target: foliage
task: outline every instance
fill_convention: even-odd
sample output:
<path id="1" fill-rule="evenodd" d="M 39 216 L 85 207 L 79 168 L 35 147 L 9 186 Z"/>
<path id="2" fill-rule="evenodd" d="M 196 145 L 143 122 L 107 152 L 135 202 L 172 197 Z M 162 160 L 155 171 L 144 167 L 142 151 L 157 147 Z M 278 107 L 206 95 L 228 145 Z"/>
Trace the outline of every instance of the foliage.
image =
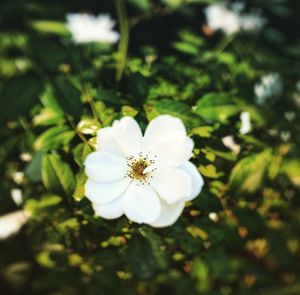
<path id="1" fill-rule="evenodd" d="M 218 32 L 212 36 L 205 31 L 203 10 L 206 5 L 215 1 L 203 0 L 117 1 L 117 14 L 113 1 L 30 1 L 5 0 L 1 2 L 0 23 L 2 30 L 0 37 L 0 175 L 0 213 L 4 214 L 18 209 L 10 197 L 11 188 L 21 188 L 23 195 L 23 207 L 31 213 L 30 220 L 18 234 L 0 242 L 0 288 L 3 294 L 186 294 L 300 294 L 300 254 L 299 225 L 300 203 L 299 198 L 300 182 L 299 91 L 296 86 L 299 76 L 300 39 L 298 34 L 300 5 L 295 1 L 248 1 L 245 9 L 259 8 L 268 20 L 266 28 L 260 34 L 242 33 L 227 37 Z M 144 128 L 150 120 L 160 114 L 170 114 L 182 119 L 195 143 L 193 160 L 205 179 L 205 188 L 195 201 L 188 203 L 181 218 L 174 226 L 162 229 L 154 229 L 144 225 L 131 224 L 125 217 L 112 221 L 95 217 L 90 203 L 84 196 L 85 176 L 83 170 L 83 160 L 95 147 L 95 136 L 97 129 L 110 125 L 113 120 L 125 115 L 134 116 Z M 122 35 L 120 45 L 86 44 L 74 44 L 65 25 L 65 14 L 71 11 L 109 12 L 116 20 L 118 16 Z M 283 79 L 284 93 L 262 105 L 257 105 L 253 88 L 262 75 L 276 71 Z M 253 131 L 245 135 L 239 134 L 240 122 L 239 116 L 242 111 L 250 112 Z M 222 138 L 232 135 L 239 148 L 238 152 L 225 147 Z M 21 183 L 15 181 L 13 176 L 16 171 L 23 171 L 26 175 Z"/>

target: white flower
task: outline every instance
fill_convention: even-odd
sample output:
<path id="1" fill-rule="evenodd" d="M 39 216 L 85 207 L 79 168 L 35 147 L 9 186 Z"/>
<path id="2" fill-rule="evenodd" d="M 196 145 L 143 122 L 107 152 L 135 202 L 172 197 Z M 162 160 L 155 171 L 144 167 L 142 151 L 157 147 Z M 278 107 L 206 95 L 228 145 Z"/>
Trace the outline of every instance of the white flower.
<path id="1" fill-rule="evenodd" d="M 108 14 L 102 14 L 95 16 L 88 14 L 76 13 L 72 13 L 66 15 L 67 21 L 67 26 L 69 30 L 72 34 L 74 39 L 77 43 L 98 42 L 103 43 L 114 43 L 118 41 L 119 37 L 119 33 L 113 30 L 115 23 Z"/>
<path id="2" fill-rule="evenodd" d="M 229 135 L 222 138 L 222 140 L 223 144 L 230 149 L 233 153 L 237 155 L 238 154 L 240 153 L 240 149 L 241 149 L 240 145 L 237 144 L 234 139 L 232 135 Z"/>
<path id="3" fill-rule="evenodd" d="M 244 7 L 244 5 L 240 3 L 233 4 L 229 10 L 223 3 L 218 3 L 208 6 L 204 11 L 206 16 L 209 27 L 214 30 L 222 30 L 225 34 L 230 35 L 236 33 L 240 31 L 257 31 L 261 29 L 265 24 L 266 20 L 257 13 L 245 14 L 240 13 Z"/>
<path id="4" fill-rule="evenodd" d="M 280 136 L 283 141 L 286 142 L 291 138 L 291 132 L 287 130 L 288 131 L 281 131 Z"/>
<path id="5" fill-rule="evenodd" d="M 20 155 L 20 159 L 25 162 L 28 162 L 32 160 L 32 155 L 29 153 L 21 153 Z"/>
<path id="6" fill-rule="evenodd" d="M 28 220 L 29 219 L 29 215 L 26 211 L 22 210 L 18 210 L 20 211 L 13 212 L 0 217 L 0 240 L 6 239 L 7 238 L 17 233 Z"/>
<path id="7" fill-rule="evenodd" d="M 16 205 L 20 206 L 21 205 L 23 201 L 23 197 L 22 190 L 15 188 L 11 190 L 11 196 Z"/>
<path id="8" fill-rule="evenodd" d="M 218 213 L 212 212 L 210 213 L 209 213 L 208 217 L 210 217 L 208 218 L 214 222 L 218 222 L 219 218 L 217 214 Z"/>
<path id="9" fill-rule="evenodd" d="M 273 97 L 277 97 L 281 95 L 283 90 L 283 83 L 279 74 L 277 73 L 269 73 L 269 74 L 262 76 L 260 82 L 255 84 L 254 89 L 256 99 L 255 99 L 258 104 L 263 105 L 269 98 Z"/>
<path id="10" fill-rule="evenodd" d="M 258 14 L 253 14 L 255 13 L 247 15 L 242 15 L 240 19 L 241 26 L 242 30 L 247 31 L 257 31 L 263 28 L 267 21 Z"/>
<path id="11" fill-rule="evenodd" d="M 241 126 L 239 132 L 242 134 L 246 134 L 250 132 L 252 128 L 250 118 L 250 113 L 248 112 L 243 112 L 240 114 Z"/>
<path id="12" fill-rule="evenodd" d="M 238 32 L 240 29 L 240 20 L 238 14 L 226 8 L 225 5 L 221 4 L 214 4 L 209 6 L 205 9 L 205 13 L 208 23 L 209 27 L 210 27 L 214 30 L 222 30 L 227 34 L 232 34 Z"/>
<path id="13" fill-rule="evenodd" d="M 21 184 L 23 182 L 24 178 L 24 172 L 20 171 L 17 171 L 12 174 L 12 178 L 17 184 Z"/>
<path id="14" fill-rule="evenodd" d="M 200 192 L 204 182 L 196 167 L 188 160 L 192 157 L 193 141 L 187 135 L 185 127 L 180 119 L 167 115 L 161 115 L 151 121 L 146 129 L 144 136 L 137 122 L 132 117 L 125 117 L 113 123 L 112 127 L 107 127 L 99 130 L 97 151 L 88 155 L 85 162 L 85 171 L 88 178 L 85 187 L 85 194 L 91 201 L 96 214 L 107 219 L 113 219 L 118 218 L 124 214 L 133 222 L 150 224 L 155 227 L 164 227 L 174 224 L 181 214 L 186 201 L 194 199 Z"/>
<path id="15" fill-rule="evenodd" d="M 286 119 L 287 120 L 290 122 L 292 122 L 296 117 L 296 113 L 292 111 L 288 112 L 286 112 L 285 111 L 284 116 Z"/>

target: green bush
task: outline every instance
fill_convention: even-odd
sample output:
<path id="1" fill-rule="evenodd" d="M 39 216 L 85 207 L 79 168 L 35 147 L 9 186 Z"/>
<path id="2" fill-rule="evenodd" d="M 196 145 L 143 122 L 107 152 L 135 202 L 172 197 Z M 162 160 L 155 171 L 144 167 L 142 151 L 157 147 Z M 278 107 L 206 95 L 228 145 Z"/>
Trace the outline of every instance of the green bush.
<path id="1" fill-rule="evenodd" d="M 300 92 L 299 85 L 300 70 L 299 3 L 295 1 L 247 0 L 245 12 L 259 11 L 267 21 L 264 28 L 257 32 L 241 32 L 227 35 L 218 30 L 213 34 L 206 24 L 204 10 L 213 0 L 166 0 L 68 1 L 2 0 L 0 16 L 0 166 L 0 215 L 20 210 L 28 211 L 31 217 L 18 233 L 0 241 L 0 294 L 164 294 L 248 294 L 281 295 L 300 294 L 299 234 L 300 146 L 299 125 Z M 132 223 L 125 217 L 114 220 L 106 220 L 95 216 L 90 202 L 84 195 L 85 176 L 83 162 L 94 146 L 96 131 L 123 116 L 134 116 L 144 130 L 149 121 L 162 113 L 182 119 L 195 144 L 193 160 L 205 180 L 204 189 L 194 201 L 188 202 L 180 219 L 172 226 L 160 229 Z M 88 43 L 76 44 L 65 24 L 66 13 L 73 12 L 108 13 L 118 22 L 114 29 L 120 32 L 120 41 L 114 44 Z M 259 100 L 260 87 L 269 79 L 275 79 L 275 92 Z M 251 130 L 241 132 L 241 115 L 244 111 L 250 115 Z M 15 203 L 11 197 L 12 189 L 21 189 L 22 201 Z"/>

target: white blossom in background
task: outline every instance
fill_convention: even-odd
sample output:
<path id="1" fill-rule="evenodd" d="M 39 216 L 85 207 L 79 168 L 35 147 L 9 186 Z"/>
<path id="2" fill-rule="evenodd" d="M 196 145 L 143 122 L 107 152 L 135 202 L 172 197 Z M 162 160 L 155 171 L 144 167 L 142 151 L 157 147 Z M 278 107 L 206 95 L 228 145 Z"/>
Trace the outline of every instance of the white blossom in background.
<path id="1" fill-rule="evenodd" d="M 24 173 L 21 171 L 17 171 L 12 174 L 12 178 L 17 184 L 21 184 L 23 182 L 24 178 Z"/>
<path id="2" fill-rule="evenodd" d="M 242 134 L 246 134 L 250 132 L 252 128 L 250 117 L 250 113 L 248 112 L 242 112 L 240 115 L 241 124 L 239 132 Z"/>
<path id="3" fill-rule="evenodd" d="M 245 6 L 241 3 L 236 3 L 229 8 L 225 4 L 221 3 L 217 3 L 209 6 L 204 10 L 206 17 L 208 25 L 214 31 L 218 30 L 222 30 L 225 34 L 230 35 L 236 33 L 240 31 L 258 31 L 265 25 L 266 21 L 259 13 L 255 12 L 248 14 L 243 14 L 242 11 Z"/>
<path id="4" fill-rule="evenodd" d="M 256 14 L 252 13 L 254 14 L 245 15 L 241 16 L 240 21 L 242 30 L 247 31 L 258 31 L 262 29 L 266 23 L 266 20 L 259 15 L 260 14 Z"/>
<path id="5" fill-rule="evenodd" d="M 232 135 L 229 135 L 222 138 L 222 140 L 223 144 L 228 148 L 235 154 L 236 154 L 236 155 L 240 153 L 240 149 L 241 149 L 240 145 L 237 144 L 234 139 Z"/>
<path id="6" fill-rule="evenodd" d="M 283 131 L 281 131 L 280 134 L 281 139 L 285 142 L 289 141 L 291 137 L 291 132 L 287 130 Z"/>
<path id="7" fill-rule="evenodd" d="M 13 212 L 0 217 L 0 240 L 3 240 L 19 232 L 19 231 L 25 223 L 26 224 L 29 218 L 29 214 L 26 211 L 22 210 L 18 210 L 20 211 Z"/>
<path id="8" fill-rule="evenodd" d="M 240 22 L 238 14 L 226 8 L 226 6 L 222 4 L 214 4 L 209 6 L 205 9 L 205 13 L 209 27 L 214 30 L 220 30 L 224 31 L 224 33 L 229 35 L 238 32 L 240 29 Z"/>
<path id="9" fill-rule="evenodd" d="M 132 117 L 124 117 L 120 120 L 114 122 L 112 126 L 100 129 L 97 135 L 98 142 L 97 151 L 88 155 L 85 161 L 85 172 L 88 178 L 85 187 L 85 195 L 92 203 L 96 215 L 109 219 L 115 219 L 125 214 L 129 220 L 139 223 L 145 223 L 155 227 L 163 227 L 173 225 L 181 214 L 187 201 L 194 199 L 200 192 L 204 183 L 203 179 L 195 165 L 188 160 L 192 157 L 193 141 L 187 135 L 185 127 L 180 119 L 167 115 L 161 115 L 152 120 L 146 129 L 144 136 L 137 122 Z"/>
<path id="10" fill-rule="evenodd" d="M 119 39 L 119 33 L 113 30 L 115 23 L 108 14 L 100 14 L 96 16 L 90 14 L 82 13 L 70 13 L 66 15 L 67 23 L 67 27 L 71 33 L 74 39 L 78 43 L 98 42 L 103 43 L 116 43 Z"/>
<path id="11" fill-rule="evenodd" d="M 213 212 L 211 212 L 211 214 L 210 212 L 208 216 L 209 218 L 209 219 L 216 223 L 217 221 L 218 223 L 219 218 L 217 213 Z"/>
<path id="12" fill-rule="evenodd" d="M 22 190 L 15 188 L 11 190 L 11 197 L 15 203 L 16 205 L 20 206 L 22 204 L 23 200 Z"/>
<path id="13" fill-rule="evenodd" d="M 28 162 L 32 160 L 32 155 L 29 153 L 21 153 L 20 155 L 20 159 L 24 162 Z"/>
<path id="14" fill-rule="evenodd" d="M 285 112 L 284 115 L 285 119 L 289 121 L 290 122 L 292 122 L 296 117 L 296 113 L 292 111 L 288 112 Z"/>
<path id="15" fill-rule="evenodd" d="M 272 72 L 268 74 L 261 77 L 260 82 L 256 83 L 254 87 L 255 99 L 256 103 L 262 105 L 266 103 L 266 101 L 272 97 L 276 98 L 277 97 L 281 95 L 283 91 L 283 83 L 281 78 L 279 74 L 275 72 Z"/>

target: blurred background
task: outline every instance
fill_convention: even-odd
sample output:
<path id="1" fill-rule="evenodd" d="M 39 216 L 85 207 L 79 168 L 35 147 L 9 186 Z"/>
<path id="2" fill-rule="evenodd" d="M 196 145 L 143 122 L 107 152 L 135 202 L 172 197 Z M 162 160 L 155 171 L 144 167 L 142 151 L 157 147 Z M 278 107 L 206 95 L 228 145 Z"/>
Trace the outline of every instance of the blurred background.
<path id="1" fill-rule="evenodd" d="M 0 294 L 171 294 L 231 294 L 300 295 L 300 239 L 300 157 L 299 115 L 300 103 L 300 1 L 293 0 L 216 1 L 212 0 L 92 0 L 88 1 L 2 0 L 0 12 L 0 274 Z M 194 162 L 205 179 L 205 188 L 194 202 L 188 203 L 180 220 L 171 228 L 153 229 L 144 225 L 132 224 L 124 217 L 111 222 L 95 217 L 90 203 L 84 196 L 84 160 L 95 144 L 95 134 L 99 128 L 109 126 L 114 119 L 127 115 L 135 117 L 144 129 L 147 122 L 159 114 L 170 114 L 182 119 L 195 143 Z"/>

